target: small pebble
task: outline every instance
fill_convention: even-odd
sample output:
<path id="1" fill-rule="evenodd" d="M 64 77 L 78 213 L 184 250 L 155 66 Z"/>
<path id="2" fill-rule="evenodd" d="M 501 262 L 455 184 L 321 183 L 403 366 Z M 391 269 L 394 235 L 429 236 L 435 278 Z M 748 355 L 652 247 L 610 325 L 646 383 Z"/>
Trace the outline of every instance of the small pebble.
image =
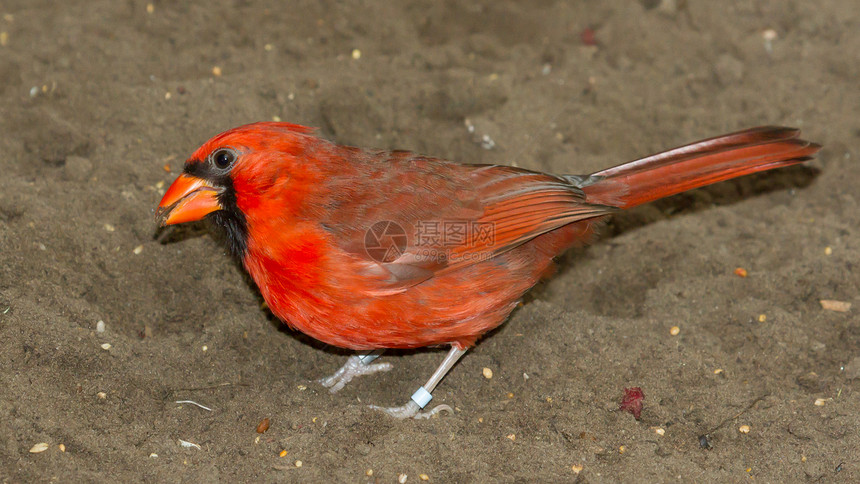
<path id="1" fill-rule="evenodd" d="M 680 332 L 680 328 L 677 326 L 673 326 L 672 328 L 671 326 L 669 333 L 673 336 L 677 336 Z"/>
<path id="2" fill-rule="evenodd" d="M 482 373 L 485 378 L 488 379 L 492 379 L 493 375 L 493 373 L 492 369 L 486 367 L 482 369 Z"/>
<path id="3" fill-rule="evenodd" d="M 104 333 L 106 328 L 105 324 L 103 320 L 99 320 L 97 323 L 96 328 L 97 333 Z"/>
<path id="4" fill-rule="evenodd" d="M 738 429 L 739 432 L 743 434 L 747 434 L 750 433 L 751 429 L 749 425 L 741 425 Z"/>
<path id="5" fill-rule="evenodd" d="M 402 473 L 398 475 L 398 483 L 403 484 L 405 484 L 407 481 L 407 474 L 403 473 Z"/>
<path id="6" fill-rule="evenodd" d="M 29 450 L 30 453 L 40 453 L 45 451 L 49 448 L 49 444 L 42 442 L 43 443 L 38 443 L 31 447 Z"/>

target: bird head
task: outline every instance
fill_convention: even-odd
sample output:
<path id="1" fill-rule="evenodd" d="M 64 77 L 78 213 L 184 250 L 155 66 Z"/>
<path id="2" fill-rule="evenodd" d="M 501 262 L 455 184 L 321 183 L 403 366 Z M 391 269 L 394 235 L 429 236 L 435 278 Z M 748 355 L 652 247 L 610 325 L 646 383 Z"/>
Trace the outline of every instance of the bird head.
<path id="1" fill-rule="evenodd" d="M 261 122 L 238 127 L 217 135 L 198 148 L 186 162 L 182 173 L 170 186 L 159 204 L 156 214 L 159 224 L 163 226 L 195 221 L 207 217 L 226 230 L 231 251 L 238 255 L 243 254 L 247 246 L 248 217 L 263 216 L 268 212 L 278 211 L 269 215 L 282 216 L 301 201 L 302 189 L 313 176 L 313 169 L 304 161 L 306 152 L 318 139 L 312 136 L 312 128 L 287 123 Z"/>

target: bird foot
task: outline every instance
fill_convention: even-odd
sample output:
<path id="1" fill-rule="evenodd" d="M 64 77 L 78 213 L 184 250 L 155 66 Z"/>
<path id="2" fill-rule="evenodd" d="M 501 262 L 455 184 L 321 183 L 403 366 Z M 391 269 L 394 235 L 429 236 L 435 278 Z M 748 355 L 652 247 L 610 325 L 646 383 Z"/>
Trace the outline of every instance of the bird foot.
<path id="1" fill-rule="evenodd" d="M 382 371 L 389 371 L 394 367 L 389 363 L 374 363 L 372 364 L 364 363 L 362 356 L 351 356 L 341 368 L 331 376 L 318 380 L 320 384 L 329 389 L 330 393 L 335 393 L 340 390 L 355 377 L 373 374 Z"/>
<path id="2" fill-rule="evenodd" d="M 419 406 L 414 401 L 410 401 L 406 404 L 399 407 L 382 407 L 374 405 L 370 405 L 369 408 L 383 412 L 397 419 L 404 419 L 408 418 L 421 419 L 425 419 L 433 417 L 443 411 L 446 411 L 452 414 L 454 413 L 452 408 L 445 404 L 438 405 L 431 410 L 422 413 Z"/>

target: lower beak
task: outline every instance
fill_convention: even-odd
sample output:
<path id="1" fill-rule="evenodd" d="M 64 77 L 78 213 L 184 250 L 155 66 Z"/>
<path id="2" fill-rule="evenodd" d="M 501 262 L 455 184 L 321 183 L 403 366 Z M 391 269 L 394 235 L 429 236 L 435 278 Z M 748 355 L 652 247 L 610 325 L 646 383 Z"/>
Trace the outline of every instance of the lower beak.
<path id="1" fill-rule="evenodd" d="M 163 226 L 200 220 L 207 214 L 222 209 L 217 199 L 218 190 L 203 179 L 185 174 L 181 174 L 168 189 L 161 201 L 156 212 L 158 223 Z"/>

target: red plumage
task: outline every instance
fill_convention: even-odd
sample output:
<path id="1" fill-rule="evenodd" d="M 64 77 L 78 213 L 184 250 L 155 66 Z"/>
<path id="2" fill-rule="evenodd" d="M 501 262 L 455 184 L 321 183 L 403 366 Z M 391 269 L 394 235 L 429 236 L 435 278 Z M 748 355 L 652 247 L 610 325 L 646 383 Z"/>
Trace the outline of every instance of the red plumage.
<path id="1" fill-rule="evenodd" d="M 164 224 L 181 209 L 179 205 L 200 194 L 209 194 L 212 213 L 231 212 L 244 219 L 243 250 L 237 251 L 272 312 L 290 326 L 326 343 L 352 349 L 409 348 L 450 343 L 461 348 L 472 346 L 481 335 L 503 323 L 522 295 L 552 268 L 552 259 L 573 245 L 589 241 L 599 221 L 611 212 L 733 177 L 802 162 L 815 153 L 820 146 L 798 139 L 797 129 L 763 127 L 706 140 L 595 173 L 589 177 L 558 176 L 505 166 L 459 164 L 400 151 L 370 151 L 342 146 L 317 138 L 309 128 L 283 123 L 257 123 L 236 128 L 214 137 L 194 153 L 186 165 L 186 179 L 197 173 L 207 181 L 202 188 L 187 193 L 171 188 L 159 207 Z M 493 229 L 492 237 L 439 246 L 445 257 L 429 257 L 417 243 L 422 225 L 429 221 L 472 224 Z M 407 242 L 395 260 L 374 260 L 365 248 L 366 232 L 379 221 L 391 221 L 405 230 Z M 212 154 L 226 148 L 236 157 L 225 176 L 212 167 Z M 230 183 L 218 186 L 219 175 Z"/>

